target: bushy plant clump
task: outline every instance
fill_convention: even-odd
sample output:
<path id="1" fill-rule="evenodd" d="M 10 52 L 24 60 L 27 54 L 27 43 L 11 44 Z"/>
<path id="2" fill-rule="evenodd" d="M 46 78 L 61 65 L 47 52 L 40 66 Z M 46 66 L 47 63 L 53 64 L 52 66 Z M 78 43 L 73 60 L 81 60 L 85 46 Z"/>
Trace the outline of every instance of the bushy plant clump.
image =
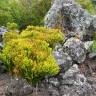
<path id="1" fill-rule="evenodd" d="M 25 30 L 20 34 L 20 38 L 27 38 L 34 39 L 32 38 L 41 40 L 45 41 L 51 45 L 55 44 L 54 43 L 62 41 L 63 38 L 62 37 L 63 34 L 59 31 L 61 30 L 55 29 L 49 29 L 45 27 L 40 27 L 28 26 L 26 30 Z"/>
<path id="2" fill-rule="evenodd" d="M 0 55 L 1 60 L 3 61 L 7 69 L 11 74 L 15 74 L 17 76 L 21 76 L 26 79 L 26 80 L 35 84 L 40 80 L 46 76 L 51 76 L 56 75 L 59 71 L 59 67 L 55 60 L 53 55 L 52 54 L 52 46 L 49 46 L 57 42 L 63 41 L 63 33 L 60 32 L 60 31 L 53 29 L 49 29 L 42 27 L 38 27 L 30 26 L 20 34 L 13 33 L 7 32 L 4 36 L 4 40 L 5 38 L 4 44 L 5 44 L 1 54 Z M 13 34 L 13 38 L 12 35 L 12 33 Z"/>

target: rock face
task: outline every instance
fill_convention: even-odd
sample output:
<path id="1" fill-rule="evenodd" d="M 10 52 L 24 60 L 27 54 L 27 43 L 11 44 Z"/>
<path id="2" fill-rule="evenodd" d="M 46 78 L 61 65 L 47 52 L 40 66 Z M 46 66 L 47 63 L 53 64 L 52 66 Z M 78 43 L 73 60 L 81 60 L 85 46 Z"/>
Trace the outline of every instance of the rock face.
<path id="1" fill-rule="evenodd" d="M 96 31 L 96 17 L 94 16 L 92 16 L 85 10 L 73 0 L 54 0 L 54 1 L 51 8 L 50 9 L 45 17 L 45 26 L 50 27 L 48 28 L 53 28 L 57 25 L 57 21 L 59 17 L 62 17 L 61 22 L 59 22 L 61 26 L 62 30 L 64 30 L 65 34 L 66 32 L 66 37 L 74 36 L 78 36 L 81 40 L 91 40 L 95 31 Z"/>

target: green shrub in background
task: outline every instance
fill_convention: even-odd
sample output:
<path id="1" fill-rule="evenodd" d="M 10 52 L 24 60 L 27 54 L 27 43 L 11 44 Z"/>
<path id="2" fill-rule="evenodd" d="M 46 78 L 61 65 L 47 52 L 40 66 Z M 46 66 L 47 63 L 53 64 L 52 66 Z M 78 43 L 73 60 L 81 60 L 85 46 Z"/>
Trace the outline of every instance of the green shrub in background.
<path id="1" fill-rule="evenodd" d="M 0 0 L 0 26 L 7 26 L 5 25 L 9 22 L 13 22 L 12 17 L 9 10 L 9 0 Z"/>
<path id="2" fill-rule="evenodd" d="M 20 29 L 23 29 L 27 27 L 25 26 L 32 25 L 43 25 L 43 20 L 46 13 L 49 9 L 51 5 L 51 0 L 1 0 L 0 3 L 0 11 L 3 11 L 1 12 L 0 13 L 0 18 L 1 16 L 0 21 L 0 25 L 2 25 L 0 26 L 5 25 L 9 22 L 13 22 L 17 23 Z"/>
<path id="3" fill-rule="evenodd" d="M 46 76 L 51 76 L 56 75 L 59 71 L 59 67 L 55 60 L 53 55 L 52 54 L 52 47 L 50 45 L 58 42 L 63 41 L 63 33 L 60 32 L 60 31 L 53 29 L 49 29 L 42 27 L 38 27 L 30 26 L 20 34 L 13 33 L 14 34 L 12 38 L 12 33 L 9 32 L 9 33 L 7 32 L 4 36 L 5 39 L 9 39 L 4 41 L 5 44 L 1 54 L 0 55 L 1 60 L 3 61 L 7 69 L 10 73 L 15 75 L 17 76 L 21 76 L 27 80 L 28 81 L 33 83 L 31 84 L 36 84 L 37 82 Z M 14 35 L 16 34 L 16 36 Z M 58 35 L 55 35 L 56 34 Z"/>
<path id="4" fill-rule="evenodd" d="M 88 10 L 88 12 L 94 15 L 95 14 L 96 14 L 95 8 L 93 4 L 92 0 L 76 0 L 83 8 Z"/>

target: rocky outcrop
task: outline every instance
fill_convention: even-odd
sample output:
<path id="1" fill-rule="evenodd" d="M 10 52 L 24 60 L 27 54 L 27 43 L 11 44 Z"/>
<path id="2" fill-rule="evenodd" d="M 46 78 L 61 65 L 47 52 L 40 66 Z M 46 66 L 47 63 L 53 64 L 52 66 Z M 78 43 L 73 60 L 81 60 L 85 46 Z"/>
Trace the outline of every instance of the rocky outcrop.
<path id="1" fill-rule="evenodd" d="M 73 0 L 54 0 L 54 1 L 50 9 L 45 17 L 45 26 L 50 27 L 48 28 L 53 28 L 57 25 L 58 21 L 59 18 L 63 18 L 59 20 L 59 21 L 61 28 L 65 33 L 67 38 L 75 36 L 77 36 L 82 40 L 92 40 L 93 35 L 96 30 L 96 16 L 93 16 L 91 15 L 84 9 Z"/>

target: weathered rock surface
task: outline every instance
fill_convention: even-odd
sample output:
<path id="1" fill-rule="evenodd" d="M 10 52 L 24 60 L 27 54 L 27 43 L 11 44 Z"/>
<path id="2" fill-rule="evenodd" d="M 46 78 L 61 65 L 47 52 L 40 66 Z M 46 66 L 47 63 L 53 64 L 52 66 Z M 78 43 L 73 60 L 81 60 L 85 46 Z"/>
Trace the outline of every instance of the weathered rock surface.
<path id="1" fill-rule="evenodd" d="M 76 38 L 71 37 L 73 38 L 68 39 L 64 44 L 63 47 L 63 51 L 67 53 L 68 53 L 69 56 L 71 56 L 72 60 L 77 61 L 75 62 L 80 63 L 84 62 L 84 61 L 86 57 L 86 50 L 84 46 L 84 43 L 80 40 Z"/>
<path id="2" fill-rule="evenodd" d="M 5 89 L 10 80 L 10 76 L 7 74 L 0 74 L 0 96 L 5 96 Z"/>

